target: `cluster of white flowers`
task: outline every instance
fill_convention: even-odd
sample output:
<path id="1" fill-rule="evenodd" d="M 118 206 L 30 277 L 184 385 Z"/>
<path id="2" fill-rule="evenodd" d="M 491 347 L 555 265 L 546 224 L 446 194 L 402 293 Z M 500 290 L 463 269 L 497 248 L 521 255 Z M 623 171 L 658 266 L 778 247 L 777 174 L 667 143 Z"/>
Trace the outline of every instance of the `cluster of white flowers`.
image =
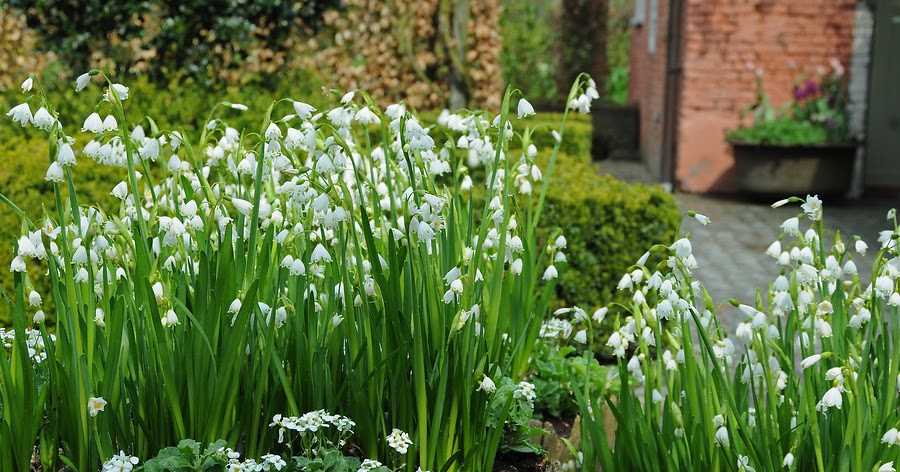
<path id="1" fill-rule="evenodd" d="M 413 443 L 408 433 L 402 431 L 398 429 L 394 428 L 390 434 L 386 438 L 387 444 L 399 454 L 406 454 L 409 448 Z"/>
<path id="2" fill-rule="evenodd" d="M 135 466 L 137 466 L 139 462 L 138 457 L 130 456 L 123 451 L 121 451 L 102 464 L 101 472 L 124 472 L 133 470 Z"/>
<path id="3" fill-rule="evenodd" d="M 42 363 L 47 357 L 45 339 L 40 330 L 29 327 L 25 328 L 25 342 L 29 358 L 35 363 Z M 0 327 L 0 342 L 6 350 L 12 349 L 15 341 L 15 334 L 14 330 L 10 330 Z M 34 317 L 35 324 L 43 322 L 43 312 L 38 310 Z M 56 335 L 48 332 L 46 335 L 50 342 L 55 342 Z"/>
<path id="4" fill-rule="evenodd" d="M 309 432 L 314 433 L 321 429 L 333 427 L 340 433 L 339 445 L 343 445 L 344 436 L 352 434 L 352 429 L 355 425 L 355 422 L 344 416 L 332 414 L 324 410 L 319 410 L 308 412 L 298 417 L 276 414 L 273 418 L 269 426 L 279 428 L 279 435 L 278 442 L 282 444 L 285 440 L 284 436 L 286 432 L 290 431 L 302 434 Z"/>

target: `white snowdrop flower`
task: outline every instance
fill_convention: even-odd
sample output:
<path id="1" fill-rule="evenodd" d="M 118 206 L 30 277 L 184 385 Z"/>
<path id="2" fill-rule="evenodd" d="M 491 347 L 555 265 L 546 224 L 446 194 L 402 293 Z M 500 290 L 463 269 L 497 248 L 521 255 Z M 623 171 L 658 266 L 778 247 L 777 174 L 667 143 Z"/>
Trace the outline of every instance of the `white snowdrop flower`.
<path id="1" fill-rule="evenodd" d="M 567 240 L 564 235 L 559 235 L 554 241 L 554 247 L 557 249 L 565 249 L 567 246 Z"/>
<path id="2" fill-rule="evenodd" d="M 282 137 L 282 133 L 280 129 L 276 123 L 270 123 L 267 128 L 265 132 L 265 138 L 268 142 L 276 139 L 280 139 Z"/>
<path id="3" fill-rule="evenodd" d="M 592 318 L 593 319 L 595 323 L 600 324 L 602 323 L 605 317 L 608 312 L 608 307 L 603 307 L 599 309 L 598 309 L 593 313 Z"/>
<path id="4" fill-rule="evenodd" d="M 713 423 L 714 427 L 718 428 L 722 427 L 725 423 L 725 419 L 723 415 L 721 414 L 717 414 L 719 415 L 715 415 L 713 419 Z"/>
<path id="5" fill-rule="evenodd" d="M 823 355 L 819 354 L 815 354 L 806 358 L 801 361 L 801 368 L 805 370 L 806 369 L 814 365 L 820 361 Z"/>
<path id="6" fill-rule="evenodd" d="M 855 264 L 852 260 L 848 260 L 844 265 L 842 269 L 841 270 L 844 274 L 851 275 L 856 275 L 858 274 L 858 270 L 856 265 Z"/>
<path id="7" fill-rule="evenodd" d="M 718 428 L 715 434 L 715 444 L 720 447 L 730 447 L 730 442 L 727 428 L 723 427 Z"/>
<path id="8" fill-rule="evenodd" d="M 102 125 L 102 131 L 114 131 L 118 130 L 118 125 L 117 121 L 113 115 L 107 115 L 105 119 L 103 120 Z"/>
<path id="9" fill-rule="evenodd" d="M 889 276 L 883 275 L 876 278 L 875 287 L 875 291 L 876 295 L 883 299 L 888 297 L 894 293 L 894 282 Z"/>
<path id="10" fill-rule="evenodd" d="M 496 391 L 496 386 L 494 382 L 489 377 L 485 375 L 478 387 L 475 391 L 483 391 L 488 394 L 490 394 Z"/>
<path id="11" fill-rule="evenodd" d="M 95 112 L 87 117 L 82 127 L 82 131 L 90 132 L 96 134 L 103 133 L 103 121 L 98 114 Z"/>
<path id="12" fill-rule="evenodd" d="M 663 398 L 662 394 L 657 389 L 653 389 L 651 396 L 652 401 L 655 405 L 661 402 Z"/>
<path id="13" fill-rule="evenodd" d="M 827 391 L 820 402 L 816 406 L 817 411 L 821 411 L 825 415 L 827 412 L 828 408 L 834 407 L 838 409 L 842 409 L 842 400 L 843 402 L 842 392 L 840 387 L 833 387 Z"/>
<path id="14" fill-rule="evenodd" d="M 128 196 L 128 184 L 124 181 L 122 181 L 116 185 L 110 194 L 119 199 L 124 201 Z"/>
<path id="15" fill-rule="evenodd" d="M 94 320 L 95 324 L 100 327 L 105 327 L 105 312 L 101 308 L 97 308 L 95 311 L 95 315 Z"/>
<path id="16" fill-rule="evenodd" d="M 179 324 L 179 320 L 174 310 L 171 309 L 166 312 L 166 315 L 162 318 L 161 323 L 166 328 L 175 326 L 175 325 Z"/>
<path id="17" fill-rule="evenodd" d="M 41 310 L 37 310 L 33 316 L 33 320 L 32 318 L 33 323 L 38 324 L 44 323 L 46 319 L 45 313 Z"/>
<path id="18" fill-rule="evenodd" d="M 80 75 L 76 79 L 76 92 L 83 90 L 88 84 L 90 82 L 91 76 L 88 72 Z"/>
<path id="19" fill-rule="evenodd" d="M 900 306 L 900 293 L 896 292 L 894 292 L 889 298 L 887 303 L 891 306 L 897 307 Z"/>
<path id="20" fill-rule="evenodd" d="M 37 306 L 41 304 L 42 300 L 42 298 L 40 294 L 36 291 L 33 290 L 29 292 L 28 297 L 29 305 L 32 306 Z"/>
<path id="21" fill-rule="evenodd" d="M 617 286 L 617 290 L 633 290 L 634 286 L 633 285 L 632 279 L 630 274 L 625 274 L 619 282 Z"/>
<path id="22" fill-rule="evenodd" d="M 53 125 L 56 121 L 54 117 L 43 107 L 40 107 L 34 114 L 32 121 L 34 126 L 45 131 L 50 131 Z"/>
<path id="23" fill-rule="evenodd" d="M 236 298 L 237 299 L 233 300 L 229 307 L 228 312 L 230 314 L 235 314 L 235 315 L 241 310 L 242 304 L 241 300 Z"/>
<path id="24" fill-rule="evenodd" d="M 328 263 L 332 262 L 332 258 L 326 248 L 320 243 L 312 250 L 311 262 L 315 263 L 321 261 Z"/>
<path id="25" fill-rule="evenodd" d="M 776 202 L 771 205 L 771 208 L 778 208 L 788 203 L 789 203 L 790 200 L 788 199 L 783 199 Z"/>
<path id="26" fill-rule="evenodd" d="M 554 263 L 563 263 L 567 262 L 567 258 L 565 254 L 562 252 L 557 252 L 555 256 L 554 257 Z"/>
<path id="27" fill-rule="evenodd" d="M 867 244 L 862 240 L 860 239 L 855 242 L 855 250 L 861 255 L 865 255 L 868 248 Z"/>
<path id="28" fill-rule="evenodd" d="M 354 91 L 350 91 L 343 95 L 340 101 L 342 105 L 343 104 L 346 104 L 352 101 L 355 96 L 355 92 Z"/>
<path id="29" fill-rule="evenodd" d="M 799 236 L 799 219 L 795 216 L 784 221 L 781 226 L 782 230 L 786 233 L 793 236 Z"/>
<path id="30" fill-rule="evenodd" d="M 692 247 L 690 241 L 686 238 L 681 238 L 673 244 L 670 248 L 674 252 L 677 257 L 684 258 L 689 257 L 692 253 Z"/>
<path id="31" fill-rule="evenodd" d="M 574 341 L 580 344 L 586 344 L 587 342 L 587 334 L 586 330 L 582 329 L 577 332 L 574 337 Z"/>
<path id="32" fill-rule="evenodd" d="M 518 258 L 512 262 L 510 267 L 510 271 L 515 275 L 521 275 L 523 268 L 523 260 L 520 258 Z"/>
<path id="33" fill-rule="evenodd" d="M 521 98 L 518 103 L 517 110 L 517 114 L 519 119 L 535 114 L 534 108 L 525 98 Z"/>
<path id="34" fill-rule="evenodd" d="M 705 215 L 700 214 L 698 213 L 694 213 L 694 218 L 702 225 L 707 225 L 711 222 L 710 218 Z"/>
<path id="35" fill-rule="evenodd" d="M 659 318 L 664 320 L 668 320 L 674 316 L 674 309 L 671 302 L 667 299 L 662 299 L 658 304 L 656 308 L 656 313 Z"/>
<path id="36" fill-rule="evenodd" d="M 898 441 L 898 432 L 897 428 L 892 428 L 886 432 L 883 436 L 881 442 L 887 444 L 891 446 L 897 445 Z"/>
<path id="37" fill-rule="evenodd" d="M 896 472 L 896 470 L 893 466 L 893 461 L 892 461 L 885 463 L 878 468 L 878 472 Z"/>
<path id="38" fill-rule="evenodd" d="M 33 121 L 33 116 L 29 106 L 27 103 L 21 103 L 10 110 L 6 115 L 12 118 L 13 122 L 17 123 L 24 127 Z"/>
<path id="39" fill-rule="evenodd" d="M 111 90 L 115 92 L 121 102 L 129 98 L 129 88 L 119 83 L 115 83 L 111 85 Z"/>
<path id="40" fill-rule="evenodd" d="M 785 455 L 782 466 L 789 469 L 793 464 L 794 460 L 794 455 L 790 452 Z"/>
<path id="41" fill-rule="evenodd" d="M 291 276 L 296 276 L 305 275 L 306 271 L 303 261 L 298 258 L 292 261 L 289 267 L 289 272 Z"/>
<path id="42" fill-rule="evenodd" d="M 549 265 L 543 274 L 543 280 L 548 281 L 554 279 L 558 277 L 558 272 L 554 265 Z"/>
<path id="43" fill-rule="evenodd" d="M 238 198 L 232 198 L 232 203 L 239 212 L 245 216 L 250 216 L 253 208 L 253 204 L 246 200 Z"/>
<path id="44" fill-rule="evenodd" d="M 737 464 L 739 472 L 757 472 L 754 468 L 750 466 L 749 457 L 741 455 L 739 454 Z"/>
<path id="45" fill-rule="evenodd" d="M 33 79 L 32 77 L 28 77 L 21 85 L 22 93 L 26 93 L 32 90 L 33 84 Z"/>
<path id="46" fill-rule="evenodd" d="M 307 121 L 312 117 L 313 113 L 317 111 L 314 107 L 308 104 L 297 101 L 293 101 L 293 107 L 297 116 L 301 118 L 303 121 Z"/>
<path id="47" fill-rule="evenodd" d="M 363 107 L 355 114 L 353 120 L 365 126 L 367 126 L 378 123 L 379 119 L 377 115 L 371 111 L 368 107 Z"/>

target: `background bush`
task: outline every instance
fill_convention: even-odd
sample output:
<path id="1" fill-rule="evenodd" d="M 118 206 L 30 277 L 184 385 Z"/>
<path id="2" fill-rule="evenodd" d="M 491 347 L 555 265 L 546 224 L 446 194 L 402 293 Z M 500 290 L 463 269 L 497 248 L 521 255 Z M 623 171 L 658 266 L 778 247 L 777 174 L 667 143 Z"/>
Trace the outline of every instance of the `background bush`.
<path id="1" fill-rule="evenodd" d="M 339 6 L 339 0 L 308 0 L 301 2 L 290 0 L 183 0 L 176 2 L 156 0 L 128 0 L 111 2 L 106 0 L 12 0 L 10 4 L 25 14 L 28 23 L 74 72 L 99 66 L 119 76 L 129 73 L 149 74 L 153 81 L 183 75 L 208 83 L 222 78 L 241 79 L 230 74 L 237 70 L 273 73 L 283 65 L 300 38 L 311 36 L 320 24 L 325 10 Z"/>

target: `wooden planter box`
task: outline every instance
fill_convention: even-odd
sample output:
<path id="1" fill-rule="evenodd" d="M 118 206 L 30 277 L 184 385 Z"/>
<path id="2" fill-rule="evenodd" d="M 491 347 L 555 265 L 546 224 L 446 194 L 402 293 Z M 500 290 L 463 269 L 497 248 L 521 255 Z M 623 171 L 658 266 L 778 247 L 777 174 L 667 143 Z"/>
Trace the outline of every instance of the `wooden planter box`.
<path id="1" fill-rule="evenodd" d="M 738 191 L 758 196 L 781 198 L 792 196 L 804 197 L 808 194 L 823 197 L 841 197 L 849 191 L 851 183 L 856 152 L 857 148 L 855 144 L 832 145 L 812 145 L 792 146 L 747 144 L 733 143 L 735 162 L 735 180 Z"/>

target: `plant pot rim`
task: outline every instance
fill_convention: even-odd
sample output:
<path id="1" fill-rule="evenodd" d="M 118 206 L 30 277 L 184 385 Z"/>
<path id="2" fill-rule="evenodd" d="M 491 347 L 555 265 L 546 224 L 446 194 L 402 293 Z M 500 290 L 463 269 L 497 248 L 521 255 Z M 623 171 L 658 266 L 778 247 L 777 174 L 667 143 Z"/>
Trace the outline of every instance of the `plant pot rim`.
<path id="1" fill-rule="evenodd" d="M 763 143 L 754 143 L 738 141 L 729 141 L 730 144 L 735 147 L 750 148 L 767 148 L 790 149 L 853 149 L 858 147 L 859 143 L 855 141 L 844 142 L 840 143 L 815 143 L 793 144 Z"/>

